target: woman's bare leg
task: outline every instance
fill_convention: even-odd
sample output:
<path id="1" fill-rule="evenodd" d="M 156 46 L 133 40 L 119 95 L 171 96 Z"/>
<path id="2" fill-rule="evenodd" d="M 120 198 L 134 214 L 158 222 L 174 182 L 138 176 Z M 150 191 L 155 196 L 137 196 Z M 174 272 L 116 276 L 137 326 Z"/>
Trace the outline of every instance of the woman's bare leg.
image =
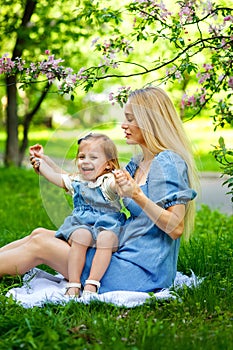
<path id="1" fill-rule="evenodd" d="M 54 231 L 49 230 L 41 228 L 38 228 L 31 237 L 22 244 L 19 245 L 14 248 L 4 251 L 0 251 L 0 276 L 7 275 L 19 275 L 23 274 L 32 268 L 36 266 L 41 264 L 45 264 L 49 266 L 55 270 L 59 272 L 66 278 L 68 278 L 68 258 L 70 247 L 66 242 L 59 239 L 54 236 Z"/>
<path id="2" fill-rule="evenodd" d="M 71 246 L 68 261 L 68 268 L 69 282 L 80 283 L 80 279 L 83 268 L 85 264 L 87 248 L 88 249 L 92 243 L 92 236 L 90 232 L 86 229 L 79 229 L 74 231 L 71 237 L 70 242 Z M 75 295 L 79 296 L 80 290 L 78 287 L 70 287 L 65 294 L 70 295 Z"/>
<path id="3" fill-rule="evenodd" d="M 16 240 L 11 242 L 0 248 L 0 253 L 4 251 L 6 251 L 10 249 L 18 247 L 27 242 L 29 241 L 34 234 L 37 234 L 38 228 L 34 230 L 33 230 L 30 235 L 26 236 L 21 239 Z"/>
<path id="4" fill-rule="evenodd" d="M 116 251 L 118 242 L 117 236 L 111 231 L 103 231 L 98 235 L 96 247 L 96 251 L 93 259 L 91 268 L 88 280 L 91 280 L 100 281 L 107 269 L 110 263 L 113 251 Z M 94 292 L 96 292 L 96 286 L 95 286 L 91 284 L 86 284 L 84 288 L 84 290 Z"/>

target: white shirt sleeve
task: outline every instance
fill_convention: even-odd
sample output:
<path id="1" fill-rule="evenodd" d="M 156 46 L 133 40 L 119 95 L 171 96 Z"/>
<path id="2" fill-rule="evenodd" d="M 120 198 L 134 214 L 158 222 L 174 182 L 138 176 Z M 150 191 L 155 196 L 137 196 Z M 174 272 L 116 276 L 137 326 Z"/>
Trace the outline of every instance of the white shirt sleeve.
<path id="1" fill-rule="evenodd" d="M 72 184 L 72 180 L 69 174 L 62 174 L 62 179 L 64 183 L 67 193 L 68 193 L 73 196 L 74 194 L 74 190 Z"/>
<path id="2" fill-rule="evenodd" d="M 108 174 L 108 176 L 104 176 L 104 178 L 101 187 L 104 194 L 107 198 L 108 200 L 113 201 L 119 200 L 119 197 L 117 193 L 112 190 L 111 185 L 112 183 L 113 185 L 115 181 L 114 176 L 113 174 Z"/>

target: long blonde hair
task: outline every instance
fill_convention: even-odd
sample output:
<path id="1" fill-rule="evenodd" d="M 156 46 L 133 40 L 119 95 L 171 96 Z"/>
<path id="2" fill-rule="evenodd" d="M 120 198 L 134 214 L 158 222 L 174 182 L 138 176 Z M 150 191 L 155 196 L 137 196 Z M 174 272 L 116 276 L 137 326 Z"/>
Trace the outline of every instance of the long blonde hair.
<path id="1" fill-rule="evenodd" d="M 136 90 L 130 93 L 128 101 L 132 107 L 133 113 L 137 123 L 141 130 L 147 148 L 153 155 L 165 150 L 172 150 L 181 156 L 187 164 L 188 170 L 188 178 L 190 187 L 196 190 L 198 189 L 198 179 L 196 166 L 194 162 L 191 145 L 184 130 L 181 120 L 177 114 L 174 106 L 168 95 L 160 88 L 156 87 L 146 87 L 148 88 Z M 187 240 L 194 227 L 195 209 L 195 201 L 189 201 L 186 207 L 184 236 Z"/>

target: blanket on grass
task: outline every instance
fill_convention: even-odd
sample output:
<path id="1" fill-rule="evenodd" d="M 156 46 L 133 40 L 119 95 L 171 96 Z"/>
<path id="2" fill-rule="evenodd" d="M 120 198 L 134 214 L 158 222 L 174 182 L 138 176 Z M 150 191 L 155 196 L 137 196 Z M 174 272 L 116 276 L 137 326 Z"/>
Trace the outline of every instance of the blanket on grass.
<path id="1" fill-rule="evenodd" d="M 72 300 L 64 295 L 65 293 L 67 280 L 65 280 L 61 274 L 53 275 L 37 268 L 32 268 L 23 278 L 23 286 L 10 289 L 5 296 L 12 298 L 25 308 L 31 308 L 35 306 L 42 307 L 47 303 L 55 303 L 64 304 Z M 178 271 L 175 279 L 174 284 L 171 288 L 164 289 L 155 293 L 150 293 L 126 291 L 114 291 L 92 296 L 88 296 L 71 299 L 79 302 L 87 304 L 93 299 L 99 301 L 113 304 L 117 306 L 122 306 L 130 308 L 141 305 L 147 300 L 151 298 L 155 298 L 159 300 L 175 299 L 177 296 L 176 290 L 184 286 L 191 287 L 198 286 L 202 279 L 196 277 L 192 271 L 191 277 L 189 277 L 179 272 Z"/>

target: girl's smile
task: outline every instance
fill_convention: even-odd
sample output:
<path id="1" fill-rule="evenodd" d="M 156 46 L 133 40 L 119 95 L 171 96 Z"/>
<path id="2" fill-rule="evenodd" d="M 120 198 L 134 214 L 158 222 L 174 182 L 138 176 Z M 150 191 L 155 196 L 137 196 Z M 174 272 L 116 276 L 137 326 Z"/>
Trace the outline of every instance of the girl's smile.
<path id="1" fill-rule="evenodd" d="M 83 140 L 80 144 L 79 148 L 78 157 L 78 161 L 77 163 L 79 171 L 82 176 L 84 180 L 91 181 L 95 181 L 98 177 L 102 175 L 106 172 L 106 168 L 108 164 L 108 161 L 104 153 L 100 142 L 94 141 Z"/>

